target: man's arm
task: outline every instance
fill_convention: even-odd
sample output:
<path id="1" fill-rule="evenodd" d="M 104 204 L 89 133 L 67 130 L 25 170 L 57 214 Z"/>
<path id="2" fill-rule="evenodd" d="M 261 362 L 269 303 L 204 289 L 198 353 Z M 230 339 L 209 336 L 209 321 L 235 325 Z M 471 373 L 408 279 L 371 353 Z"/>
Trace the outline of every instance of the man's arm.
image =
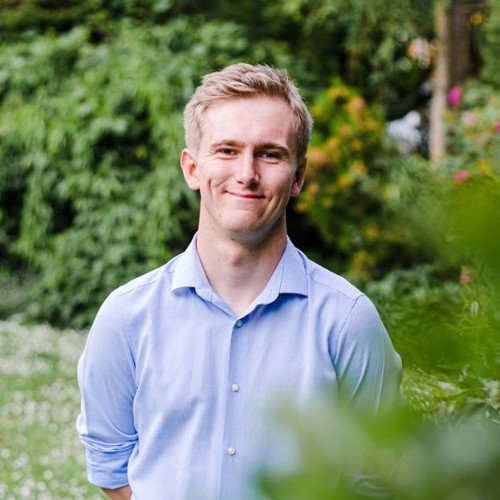
<path id="1" fill-rule="evenodd" d="M 336 368 L 339 380 L 339 394 L 353 409 L 368 412 L 374 415 L 382 408 L 402 404 L 403 400 L 400 386 L 402 371 L 401 359 L 394 349 L 386 330 L 375 307 L 365 295 L 358 298 L 340 334 L 336 347 Z M 351 469 L 343 471 L 344 487 L 361 499 L 393 500 L 394 496 L 387 488 L 380 484 L 376 476 L 365 469 L 366 465 L 360 462 L 358 471 Z"/>
<path id="2" fill-rule="evenodd" d="M 135 368 L 133 354 L 126 333 L 125 315 L 119 295 L 112 294 L 100 308 L 89 334 L 86 346 L 78 365 L 78 380 L 82 397 L 81 412 L 77 421 L 77 427 L 80 438 L 86 449 L 88 480 L 96 486 L 110 490 L 119 489 L 128 483 L 128 462 L 138 438 L 134 423 L 133 406 L 136 389 L 135 382 Z"/>
<path id="3" fill-rule="evenodd" d="M 132 491 L 129 485 L 116 489 L 112 489 L 102 488 L 102 491 L 112 500 L 130 500 L 132 495 Z"/>
<path id="4" fill-rule="evenodd" d="M 334 362 L 338 378 L 341 397 L 355 408 L 376 413 L 381 407 L 402 402 L 400 386 L 402 369 L 400 356 L 395 351 L 385 328 L 375 307 L 366 296 L 361 296 L 357 300 L 345 323 L 334 348 L 335 356 Z"/>

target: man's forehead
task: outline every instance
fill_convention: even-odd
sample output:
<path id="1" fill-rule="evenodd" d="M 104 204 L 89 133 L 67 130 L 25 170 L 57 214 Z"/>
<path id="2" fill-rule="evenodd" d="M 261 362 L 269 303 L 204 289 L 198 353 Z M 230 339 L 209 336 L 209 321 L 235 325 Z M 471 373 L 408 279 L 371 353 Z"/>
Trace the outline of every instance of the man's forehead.
<path id="1" fill-rule="evenodd" d="M 202 123 L 201 122 L 202 129 L 215 126 L 219 128 L 226 128 L 231 129 L 235 124 L 240 125 L 250 124 L 265 128 L 271 125 L 276 126 L 276 117 L 279 116 L 279 129 L 284 130 L 290 127 L 293 119 L 293 115 L 292 111 L 284 99 L 272 96 L 259 96 L 250 98 L 228 99 L 218 102 L 206 109 Z"/>
<path id="2" fill-rule="evenodd" d="M 200 139 L 205 148 L 218 144 L 252 143 L 253 146 L 258 145 L 272 144 L 280 148 L 286 148 L 292 155 L 296 148 L 296 141 L 293 124 L 293 113 L 285 99 L 277 96 L 258 95 L 258 96 L 225 99 L 218 101 L 208 108 L 204 114 L 200 129 Z"/>

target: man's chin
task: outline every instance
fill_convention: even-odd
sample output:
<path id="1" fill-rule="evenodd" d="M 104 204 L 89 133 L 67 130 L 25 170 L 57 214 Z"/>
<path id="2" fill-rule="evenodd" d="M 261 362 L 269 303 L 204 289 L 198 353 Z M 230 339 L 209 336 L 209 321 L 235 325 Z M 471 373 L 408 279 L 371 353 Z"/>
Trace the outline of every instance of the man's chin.
<path id="1" fill-rule="evenodd" d="M 281 233 L 285 234 L 286 229 L 281 230 L 281 227 L 279 223 L 271 224 L 265 224 L 261 221 L 246 221 L 245 223 L 241 222 L 240 223 L 231 225 L 228 229 L 228 233 L 233 241 L 237 241 L 247 245 L 255 246 L 269 239 L 273 239 L 272 237 L 274 233 Z"/>

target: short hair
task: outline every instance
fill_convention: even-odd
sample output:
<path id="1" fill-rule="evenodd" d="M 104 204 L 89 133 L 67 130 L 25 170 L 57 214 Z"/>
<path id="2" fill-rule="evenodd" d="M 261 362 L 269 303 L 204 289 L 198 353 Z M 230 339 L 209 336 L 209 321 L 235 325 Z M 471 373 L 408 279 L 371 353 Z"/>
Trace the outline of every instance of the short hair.
<path id="1" fill-rule="evenodd" d="M 297 88 L 284 70 L 280 70 L 264 65 L 253 65 L 245 63 L 239 63 L 228 66 L 220 71 L 211 73 L 206 75 L 187 104 L 184 111 L 184 121 L 185 139 L 187 147 L 197 153 L 202 134 L 206 111 L 215 103 L 240 98 L 249 98 L 261 96 L 276 96 L 284 99 L 292 112 L 293 127 L 296 143 L 296 157 L 299 162 L 305 158 L 311 135 L 312 127 L 312 118 Z"/>

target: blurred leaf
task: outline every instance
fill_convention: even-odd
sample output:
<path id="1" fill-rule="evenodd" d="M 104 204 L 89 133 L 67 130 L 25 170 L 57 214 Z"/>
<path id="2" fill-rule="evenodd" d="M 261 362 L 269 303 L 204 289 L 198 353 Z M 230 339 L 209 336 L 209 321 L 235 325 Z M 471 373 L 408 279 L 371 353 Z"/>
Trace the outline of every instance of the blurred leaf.
<path id="1" fill-rule="evenodd" d="M 325 499 L 385 498 L 416 499 L 496 499 L 500 486 L 500 429 L 483 420 L 471 420 L 458 423 L 436 424 L 424 421 L 400 407 L 386 408 L 376 415 L 356 412 L 335 400 L 320 399 L 301 411 L 286 404 L 278 413 L 281 423 L 291 429 L 300 451 L 301 465 L 291 474 L 267 472 L 261 478 L 261 488 L 272 499 L 300 499 L 304 498 Z"/>

